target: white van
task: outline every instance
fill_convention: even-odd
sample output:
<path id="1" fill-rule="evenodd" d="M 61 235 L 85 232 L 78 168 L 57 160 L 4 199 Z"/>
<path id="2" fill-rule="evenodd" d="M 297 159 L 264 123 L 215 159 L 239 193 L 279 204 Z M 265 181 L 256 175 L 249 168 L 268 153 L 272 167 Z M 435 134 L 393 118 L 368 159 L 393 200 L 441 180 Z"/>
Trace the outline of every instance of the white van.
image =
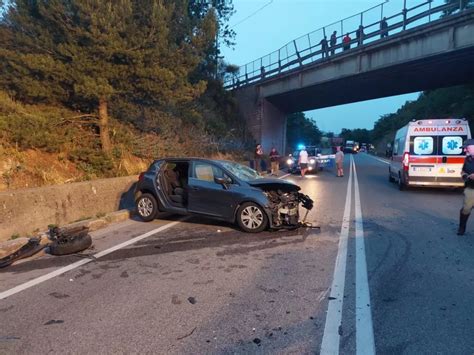
<path id="1" fill-rule="evenodd" d="M 398 130 L 395 136 L 389 169 L 389 182 L 397 181 L 401 191 L 407 186 L 463 187 L 461 172 L 465 157 L 464 150 L 462 146 L 464 141 L 471 138 L 468 122 L 464 119 L 450 119 L 415 120 Z"/>

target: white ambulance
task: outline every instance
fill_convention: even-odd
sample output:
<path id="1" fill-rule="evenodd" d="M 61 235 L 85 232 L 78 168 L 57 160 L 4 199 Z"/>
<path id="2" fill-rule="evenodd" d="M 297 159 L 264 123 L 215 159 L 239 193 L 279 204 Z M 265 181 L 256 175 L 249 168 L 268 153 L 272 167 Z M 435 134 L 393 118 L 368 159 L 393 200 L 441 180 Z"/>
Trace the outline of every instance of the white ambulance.
<path id="1" fill-rule="evenodd" d="M 462 146 L 464 141 L 471 138 L 468 122 L 464 119 L 447 118 L 449 119 L 415 120 L 398 130 L 392 145 L 393 150 L 389 167 L 389 182 L 397 182 L 401 191 L 408 186 L 453 187 L 463 187 L 461 172 L 465 157 L 464 150 Z"/>

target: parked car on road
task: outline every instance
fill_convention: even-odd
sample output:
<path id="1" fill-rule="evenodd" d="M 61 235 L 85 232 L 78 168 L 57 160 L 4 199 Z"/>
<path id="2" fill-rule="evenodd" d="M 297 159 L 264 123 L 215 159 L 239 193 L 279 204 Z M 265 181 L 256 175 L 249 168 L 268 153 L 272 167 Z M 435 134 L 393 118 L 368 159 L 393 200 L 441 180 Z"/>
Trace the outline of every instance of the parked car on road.
<path id="1" fill-rule="evenodd" d="M 316 174 L 319 170 L 319 165 L 317 157 L 320 155 L 320 148 L 313 146 L 307 146 L 306 149 L 308 153 L 308 167 L 307 174 L 312 173 Z M 286 160 L 287 171 L 292 174 L 300 173 L 300 167 L 298 163 L 300 150 L 296 150 L 296 151 L 289 155 Z"/>
<path id="2" fill-rule="evenodd" d="M 196 158 L 168 158 L 154 161 L 146 171 L 140 174 L 135 191 L 136 210 L 143 221 L 152 221 L 157 215 L 158 211 L 168 212 L 183 215 L 200 215 L 229 222 L 236 223 L 246 232 L 259 232 L 267 229 L 294 228 L 299 226 L 299 207 L 300 203 L 307 209 L 312 209 L 313 201 L 307 196 L 299 193 L 300 187 L 291 182 L 274 178 L 263 178 L 254 170 L 240 164 L 228 161 Z"/>

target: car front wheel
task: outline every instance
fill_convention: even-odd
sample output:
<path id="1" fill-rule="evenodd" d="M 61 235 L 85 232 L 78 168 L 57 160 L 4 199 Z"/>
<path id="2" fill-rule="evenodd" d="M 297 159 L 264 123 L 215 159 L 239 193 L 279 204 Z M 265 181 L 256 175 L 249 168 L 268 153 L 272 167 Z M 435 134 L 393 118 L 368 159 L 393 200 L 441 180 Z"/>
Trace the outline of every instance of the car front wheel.
<path id="1" fill-rule="evenodd" d="M 148 193 L 143 193 L 136 201 L 136 209 L 138 214 L 143 221 L 147 222 L 152 221 L 155 217 L 158 211 L 158 204 L 154 196 Z"/>
<path id="2" fill-rule="evenodd" d="M 252 202 L 248 202 L 241 205 L 237 213 L 237 222 L 240 228 L 244 231 L 250 233 L 257 233 L 262 231 L 266 229 L 268 225 L 268 218 L 264 210 L 258 205 Z"/>

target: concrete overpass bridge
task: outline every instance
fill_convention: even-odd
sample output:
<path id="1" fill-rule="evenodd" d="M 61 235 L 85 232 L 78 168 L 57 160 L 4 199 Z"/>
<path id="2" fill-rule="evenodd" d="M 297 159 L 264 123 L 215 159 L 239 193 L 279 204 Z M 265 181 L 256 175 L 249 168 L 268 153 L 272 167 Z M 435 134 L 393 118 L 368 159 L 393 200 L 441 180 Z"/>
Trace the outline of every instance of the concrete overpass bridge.
<path id="1" fill-rule="evenodd" d="M 287 114 L 401 94 L 474 82 L 474 9 L 464 7 L 467 0 L 462 0 L 458 3 L 433 6 L 433 1 L 424 1 L 409 9 L 405 0 L 402 12 L 385 18 L 389 28 L 384 30 L 379 26 L 383 18 L 383 3 L 367 11 L 381 11 L 379 19 L 369 24 L 364 24 L 367 12 L 358 14 L 365 35 L 355 38 L 356 31 L 344 32 L 344 20 L 337 24 L 344 34 L 348 32 L 351 38 L 349 49 L 343 49 L 342 36 L 337 37 L 337 44 L 327 51 L 321 48 L 320 42 L 311 45 L 312 33 L 291 42 L 277 51 L 239 68 L 239 73 L 226 80 L 225 85 L 234 91 L 248 129 L 257 141 L 262 143 L 267 153 L 272 145 L 281 151 L 285 150 Z M 322 37 L 330 32 L 331 25 L 317 31 Z M 307 46 L 301 46 L 301 39 L 306 39 Z"/>

